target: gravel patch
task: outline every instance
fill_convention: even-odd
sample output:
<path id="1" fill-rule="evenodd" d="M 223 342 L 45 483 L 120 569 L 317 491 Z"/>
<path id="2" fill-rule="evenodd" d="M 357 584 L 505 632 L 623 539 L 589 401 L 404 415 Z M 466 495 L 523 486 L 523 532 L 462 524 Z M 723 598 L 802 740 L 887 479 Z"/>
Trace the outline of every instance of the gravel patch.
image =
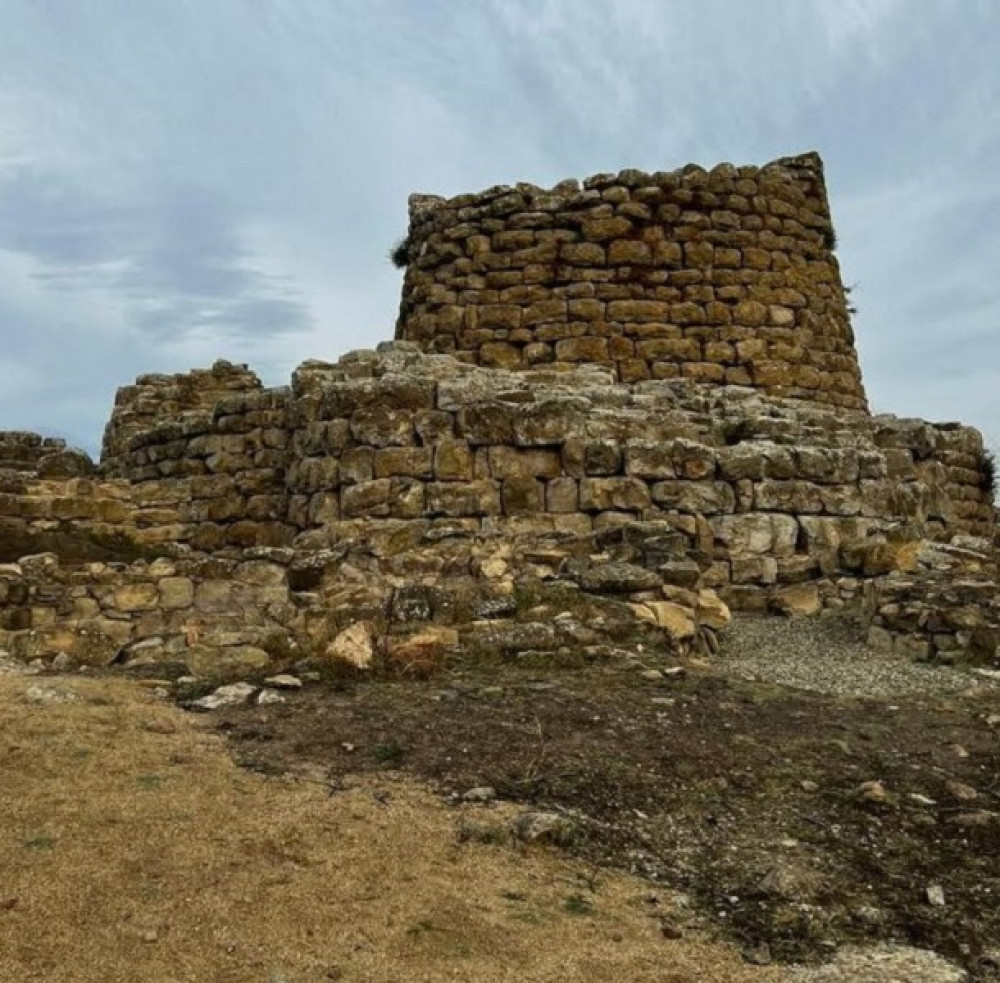
<path id="1" fill-rule="evenodd" d="M 907 947 L 886 945 L 869 948 L 847 947 L 840 951 L 832 962 L 821 967 L 793 968 L 788 976 L 789 983 L 873 983 L 962 983 L 968 978 L 966 973 L 932 952 Z"/>
<path id="2" fill-rule="evenodd" d="M 963 667 L 938 666 L 908 661 L 876 651 L 866 644 L 863 627 L 849 616 L 838 615 L 815 618 L 781 618 L 770 616 L 736 615 L 732 624 L 721 636 L 720 664 L 728 674 L 751 681 L 771 683 L 830 695 L 878 699 L 963 692 L 973 687 L 1000 688 L 1000 681 Z"/>

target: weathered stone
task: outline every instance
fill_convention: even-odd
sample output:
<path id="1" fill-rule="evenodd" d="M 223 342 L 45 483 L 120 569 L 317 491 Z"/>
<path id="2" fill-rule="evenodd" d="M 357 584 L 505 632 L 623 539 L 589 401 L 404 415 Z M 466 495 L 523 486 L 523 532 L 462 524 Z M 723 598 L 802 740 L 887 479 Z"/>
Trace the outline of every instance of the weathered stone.
<path id="1" fill-rule="evenodd" d="M 114 608 L 124 612 L 134 612 L 154 609 L 159 601 L 159 595 L 156 583 L 137 583 L 135 584 L 123 584 L 115 589 L 113 595 Z"/>
<path id="2" fill-rule="evenodd" d="M 184 654 L 184 662 L 189 672 L 195 676 L 219 679 L 239 679 L 256 674 L 268 668 L 271 663 L 271 657 L 266 651 L 256 646 L 250 645 L 217 646 L 198 644 L 188 648 Z"/>
<path id="3" fill-rule="evenodd" d="M 772 597 L 772 606 L 780 613 L 793 616 L 800 615 L 813 615 L 818 613 L 822 606 L 817 587 L 815 583 L 805 583 L 783 587 L 775 591 Z"/>
<path id="4" fill-rule="evenodd" d="M 615 477 L 611 478 L 584 478 L 579 482 L 580 506 L 583 511 L 633 511 L 640 512 L 651 504 L 651 495 L 649 487 L 640 480 L 630 477 Z"/>
<path id="5" fill-rule="evenodd" d="M 364 622 L 358 622 L 340 632 L 333 640 L 327 648 L 325 654 L 328 659 L 345 663 L 359 669 L 369 669 L 374 657 L 374 644 L 370 626 Z"/>
<path id="6" fill-rule="evenodd" d="M 170 610 L 189 608 L 194 602 L 195 591 L 193 581 L 186 577 L 168 576 L 158 581 L 158 603 L 160 607 Z"/>
<path id="7" fill-rule="evenodd" d="M 579 583 L 584 590 L 600 593 L 630 593 L 658 588 L 663 583 L 657 574 L 642 567 L 622 562 L 609 562 L 588 567 L 579 575 Z"/>

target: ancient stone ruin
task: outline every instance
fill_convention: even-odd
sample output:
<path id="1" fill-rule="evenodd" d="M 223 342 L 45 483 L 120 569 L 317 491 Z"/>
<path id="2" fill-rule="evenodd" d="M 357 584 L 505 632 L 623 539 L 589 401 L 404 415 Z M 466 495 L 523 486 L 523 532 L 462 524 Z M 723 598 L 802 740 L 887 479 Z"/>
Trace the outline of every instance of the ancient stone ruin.
<path id="1" fill-rule="evenodd" d="M 98 462 L 53 440 L 26 433 L 0 433 L 0 650 L 57 667 L 118 664 L 159 675 L 233 679 L 295 666 L 380 665 L 417 673 L 460 659 L 559 662 L 680 658 L 713 653 L 733 610 L 808 617 L 845 610 L 865 622 L 873 646 L 911 659 L 997 663 L 1000 634 L 991 459 L 973 428 L 869 414 L 837 261 L 821 161 L 812 154 L 755 166 L 607 174 L 545 190 L 524 184 L 453 198 L 412 197 L 406 273 L 395 342 L 298 367 L 287 387 L 266 389 L 248 368 L 224 363 L 180 376 L 147 375 L 119 391 Z"/>

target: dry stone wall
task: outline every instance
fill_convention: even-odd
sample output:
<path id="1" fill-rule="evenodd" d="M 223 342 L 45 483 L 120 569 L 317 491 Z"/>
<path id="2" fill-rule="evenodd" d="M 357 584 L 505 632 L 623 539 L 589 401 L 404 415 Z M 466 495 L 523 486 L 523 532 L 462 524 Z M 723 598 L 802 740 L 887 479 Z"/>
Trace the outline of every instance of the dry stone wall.
<path id="1" fill-rule="evenodd" d="M 106 473 L 114 474 L 119 458 L 125 454 L 134 435 L 146 432 L 165 422 L 180 423 L 190 416 L 211 414 L 218 402 L 231 394 L 259 391 L 263 387 L 257 376 L 244 365 L 236 365 L 220 359 L 211 368 L 173 375 L 149 374 L 138 377 L 133 385 L 120 388 L 116 395 L 115 404 L 104 434 L 101 457 Z"/>
<path id="2" fill-rule="evenodd" d="M 471 367 L 444 356 L 423 356 L 399 342 L 376 353 L 353 353 L 337 365 L 307 364 L 293 378 L 289 518 L 294 527 L 305 530 L 296 543 L 316 547 L 371 534 L 374 527 L 418 523 L 429 535 L 502 531 L 511 537 L 586 536 L 631 523 L 663 522 L 685 539 L 666 575 L 679 586 L 711 586 L 735 607 L 827 606 L 858 598 L 859 579 L 884 572 L 886 533 L 901 526 L 909 539 L 970 531 L 963 497 L 973 477 L 955 485 L 940 458 L 952 441 L 974 447 L 975 431 L 924 426 L 931 446 L 918 448 L 912 422 L 879 417 L 877 431 L 866 414 L 770 397 L 750 388 L 709 388 L 681 380 L 622 384 L 601 368 L 509 372 Z"/>
<path id="3" fill-rule="evenodd" d="M 287 390 L 241 390 L 217 400 L 207 412 L 190 412 L 182 418 L 131 433 L 127 449 L 103 462 L 109 473 L 123 476 L 131 485 L 136 503 L 142 505 L 146 517 L 156 523 L 157 535 L 205 552 L 227 547 L 276 546 L 289 542 L 295 532 L 288 522 L 288 507 L 285 484 L 288 436 L 286 414 Z"/>
<path id="4" fill-rule="evenodd" d="M 407 267 L 396 337 L 415 342 L 427 351 L 453 353 L 463 360 L 500 368 L 589 363 L 609 366 L 623 382 L 681 377 L 712 384 L 751 385 L 770 393 L 863 410 L 867 406 L 837 261 L 832 251 L 834 240 L 820 157 L 809 154 L 758 167 L 718 166 L 709 171 L 693 166 L 675 172 L 649 174 L 633 170 L 562 183 L 548 190 L 521 183 L 445 200 L 425 195 L 412 197 Z"/>

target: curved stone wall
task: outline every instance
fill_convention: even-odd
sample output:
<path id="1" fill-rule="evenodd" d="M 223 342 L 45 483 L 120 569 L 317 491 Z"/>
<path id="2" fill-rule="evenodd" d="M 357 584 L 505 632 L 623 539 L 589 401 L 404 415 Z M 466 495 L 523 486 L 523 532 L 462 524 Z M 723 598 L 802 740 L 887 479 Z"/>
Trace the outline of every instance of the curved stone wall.
<path id="1" fill-rule="evenodd" d="M 549 191 L 521 183 L 448 199 L 418 195 L 410 198 L 409 259 L 395 336 L 431 352 L 447 352 L 480 365 L 508 368 L 588 362 L 610 367 L 622 382 L 681 377 L 708 383 L 753 386 L 769 393 L 866 411 L 867 405 L 838 265 L 832 251 L 835 243 L 819 155 L 809 154 L 755 167 L 718 166 L 708 172 L 693 165 L 675 172 L 650 174 L 632 170 L 561 183 Z"/>

